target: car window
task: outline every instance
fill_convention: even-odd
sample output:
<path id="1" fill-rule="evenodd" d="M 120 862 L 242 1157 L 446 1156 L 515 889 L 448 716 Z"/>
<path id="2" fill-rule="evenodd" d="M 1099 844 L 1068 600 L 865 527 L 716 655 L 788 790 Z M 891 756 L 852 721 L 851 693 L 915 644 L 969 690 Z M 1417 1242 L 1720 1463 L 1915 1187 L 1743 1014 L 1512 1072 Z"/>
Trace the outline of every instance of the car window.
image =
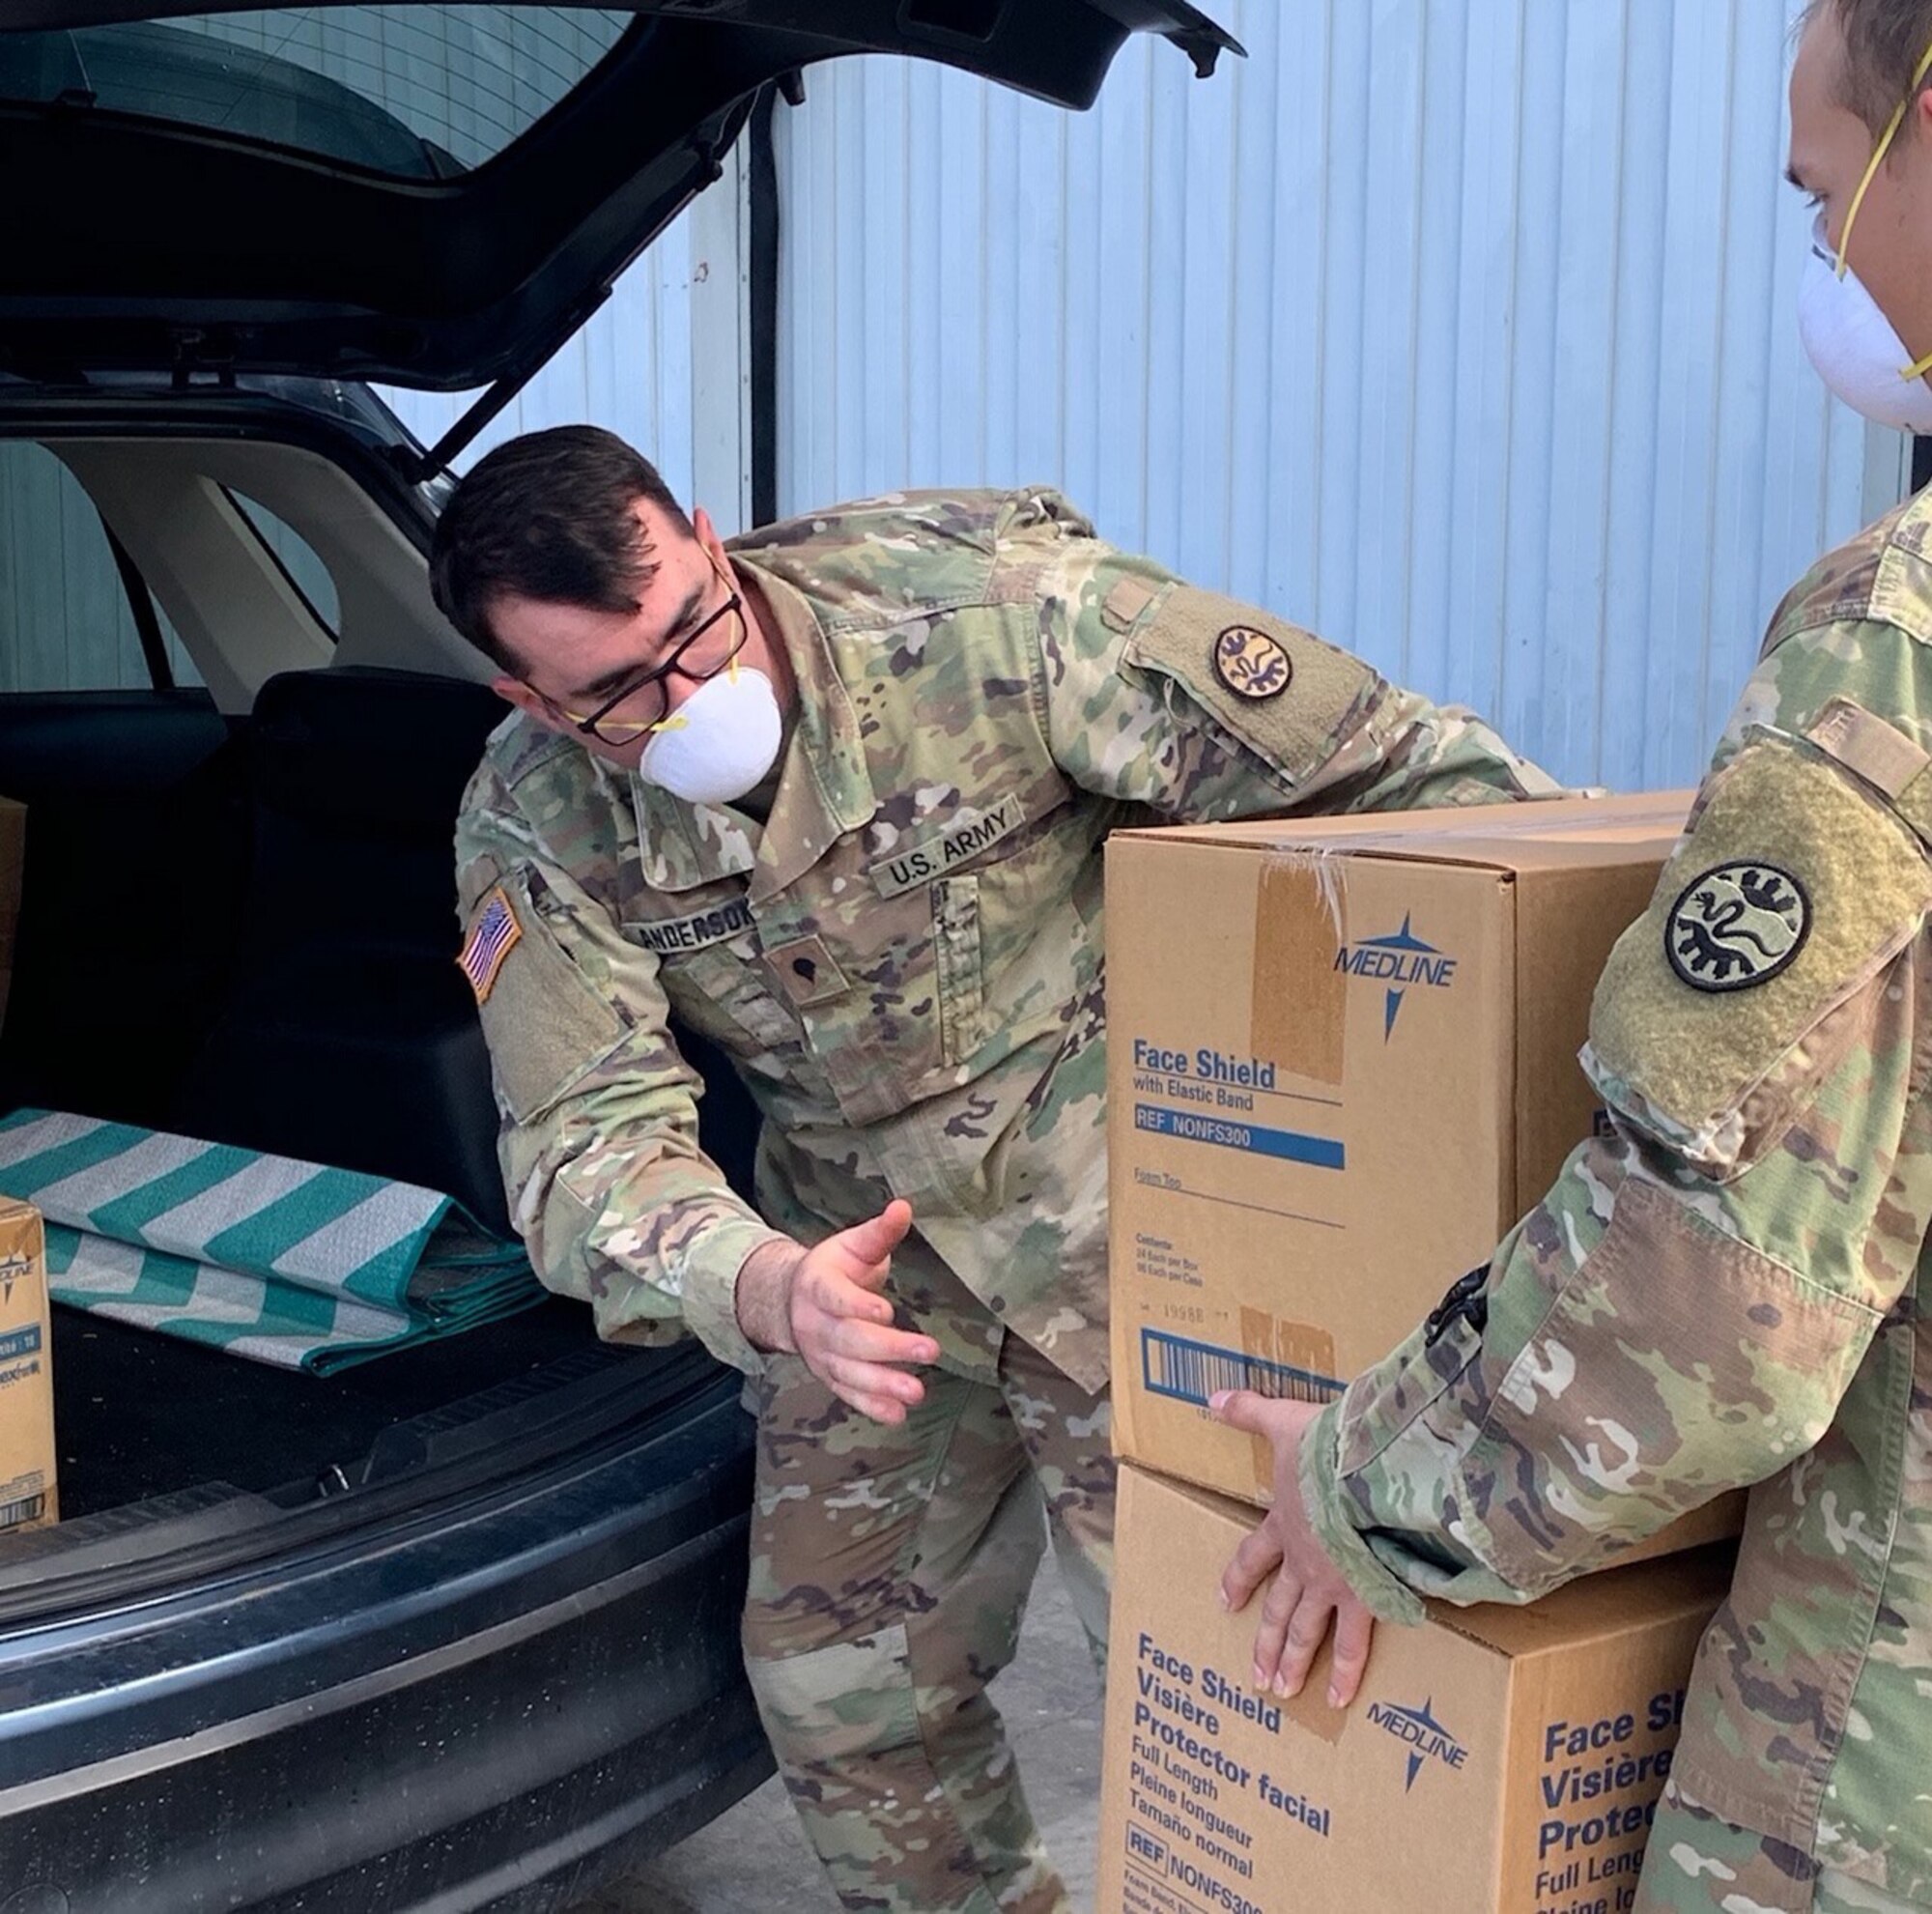
<path id="1" fill-rule="evenodd" d="M 224 488 L 238 510 L 276 558 L 289 579 L 306 602 L 317 621 L 325 627 L 331 640 L 340 636 L 340 605 L 335 584 L 325 562 L 299 533 L 257 500 L 231 488 Z"/>
<path id="2" fill-rule="evenodd" d="M 46 447 L 29 442 L 0 442 L 0 692 L 137 689 L 153 685 L 134 614 L 107 532 L 93 502 L 66 466 Z M 163 643 L 175 684 L 187 687 L 202 682 L 178 637 L 156 605 Z"/>
<path id="3" fill-rule="evenodd" d="M 477 166 L 517 139 L 575 86 L 636 22 L 629 11 L 509 5 L 375 5 L 281 8 L 8 36 L 0 41 L 0 99 L 56 103 L 161 119 L 298 150 L 404 178 L 443 178 Z"/>

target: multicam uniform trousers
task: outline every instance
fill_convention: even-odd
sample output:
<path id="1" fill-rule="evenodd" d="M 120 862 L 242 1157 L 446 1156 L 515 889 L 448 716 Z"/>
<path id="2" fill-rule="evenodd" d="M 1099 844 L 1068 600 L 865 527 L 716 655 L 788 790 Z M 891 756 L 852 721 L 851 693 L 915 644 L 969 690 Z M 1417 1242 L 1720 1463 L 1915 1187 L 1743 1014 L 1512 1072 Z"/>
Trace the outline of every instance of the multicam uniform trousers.
<path id="1" fill-rule="evenodd" d="M 1069 1906 L 1064 1885 L 1045 1854 L 986 1685 L 1012 1659 L 1027 1597 L 1049 1532 L 1097 1664 L 1104 1670 L 1114 1509 L 1108 1396 L 1084 1392 L 1019 1337 L 1008 1334 L 986 1374 L 927 1369 L 925 1399 L 893 1429 L 847 1409 L 794 1357 L 776 1357 L 753 1386 L 760 1426 L 750 1587 L 743 1632 L 748 1670 L 788 1790 L 846 1908 L 890 1914 L 1060 1914 Z"/>

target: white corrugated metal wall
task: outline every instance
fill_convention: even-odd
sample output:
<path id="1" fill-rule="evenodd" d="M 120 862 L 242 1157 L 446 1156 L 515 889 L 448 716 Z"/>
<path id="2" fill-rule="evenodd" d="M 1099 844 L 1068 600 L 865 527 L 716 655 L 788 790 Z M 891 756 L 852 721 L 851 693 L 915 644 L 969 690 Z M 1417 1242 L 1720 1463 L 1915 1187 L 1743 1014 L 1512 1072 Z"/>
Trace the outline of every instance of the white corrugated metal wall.
<path id="1" fill-rule="evenodd" d="M 1433 695 L 1473 702 L 1559 775 L 1634 788 L 1694 779 L 1782 588 L 1821 551 L 1899 492 L 1901 440 L 1869 454 L 1863 426 L 1826 397 L 1798 347 L 1793 307 L 1808 215 L 1782 181 L 1788 0 L 1223 0 L 1210 7 L 1249 48 L 1203 84 L 1172 46 L 1141 41 L 1123 51 L 1092 114 L 1071 116 L 923 64 L 878 61 L 811 71 L 806 106 L 778 116 L 781 194 L 780 501 L 786 511 L 903 485 L 1058 482 L 1109 537 L 1310 625 Z"/>

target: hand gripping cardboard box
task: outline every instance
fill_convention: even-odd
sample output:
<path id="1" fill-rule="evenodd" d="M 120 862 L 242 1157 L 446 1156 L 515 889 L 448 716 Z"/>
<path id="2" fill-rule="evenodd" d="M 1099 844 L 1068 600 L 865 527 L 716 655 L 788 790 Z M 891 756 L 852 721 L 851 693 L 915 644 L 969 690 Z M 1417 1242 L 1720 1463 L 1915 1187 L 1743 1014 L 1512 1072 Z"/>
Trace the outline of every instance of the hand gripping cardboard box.
<path id="1" fill-rule="evenodd" d="M 50 1361 L 50 1334 L 43 1224 L 39 1213 L 28 1206 L 0 1197 L 0 1534 L 55 1521 L 58 1515 Z"/>
<path id="2" fill-rule="evenodd" d="M 1378 1627 L 1362 1694 L 1347 1712 L 1327 1708 L 1325 1654 L 1298 1699 L 1280 1702 L 1249 1686 L 1256 1608 L 1229 1616 L 1217 1602 L 1218 1576 L 1255 1512 L 1126 1467 L 1122 1474 L 1104 1753 L 1098 1914 L 1610 1914 L 1632 1907 L 1645 1841 L 1670 1765 L 1695 1644 L 1727 1587 L 1733 1553 L 1719 1546 L 1587 1578 L 1528 1608 L 1433 1609 L 1420 1628 Z"/>
<path id="3" fill-rule="evenodd" d="M 1222 1386 L 1323 1401 L 1397 1344 L 1540 1198 L 1600 1112 L 1578 1062 L 1596 980 L 1616 938 L 1643 909 L 1685 820 L 1689 792 L 1622 798 L 1116 833 L 1106 851 L 1112 1355 L 1116 1448 L 1125 1459 L 1248 1500 L 1269 1500 L 1270 1464 L 1264 1445 L 1210 1422 L 1205 1404 Z M 1737 1529 L 1736 1500 L 1672 1532 L 1673 1546 Z"/>

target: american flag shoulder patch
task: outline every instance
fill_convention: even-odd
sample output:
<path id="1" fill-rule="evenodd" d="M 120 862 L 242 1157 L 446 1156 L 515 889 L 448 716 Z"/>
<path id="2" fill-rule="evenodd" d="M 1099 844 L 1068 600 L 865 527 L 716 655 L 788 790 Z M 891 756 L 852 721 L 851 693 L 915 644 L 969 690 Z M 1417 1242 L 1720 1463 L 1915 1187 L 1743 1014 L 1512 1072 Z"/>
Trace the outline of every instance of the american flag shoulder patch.
<path id="1" fill-rule="evenodd" d="M 524 932 L 502 885 L 491 889 L 471 923 L 457 961 L 469 983 L 479 1007 L 488 999 L 503 962 Z"/>

